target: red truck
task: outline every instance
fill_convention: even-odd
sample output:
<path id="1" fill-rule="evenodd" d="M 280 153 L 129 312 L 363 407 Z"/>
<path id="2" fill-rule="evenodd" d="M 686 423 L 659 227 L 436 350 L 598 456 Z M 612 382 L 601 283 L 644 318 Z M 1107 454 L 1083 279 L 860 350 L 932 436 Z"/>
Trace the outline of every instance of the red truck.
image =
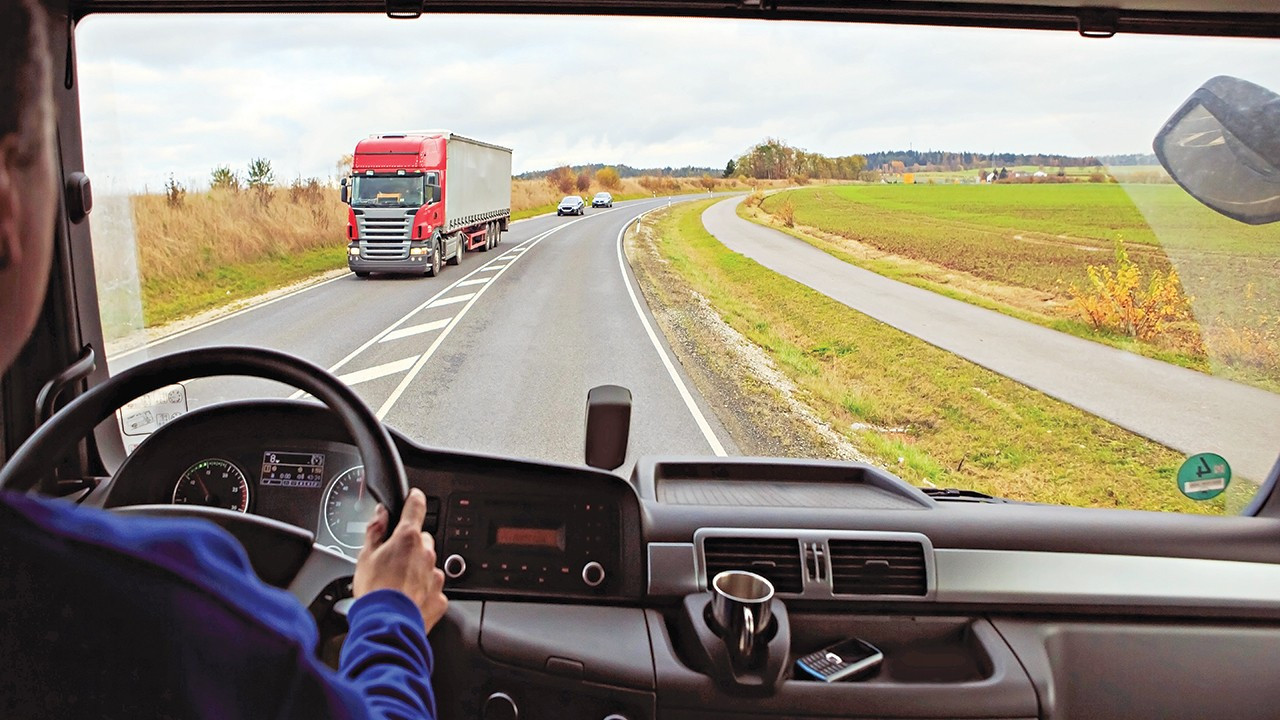
<path id="1" fill-rule="evenodd" d="M 372 136 L 356 144 L 350 177 L 342 179 L 342 200 L 350 206 L 348 224 L 348 266 L 357 276 L 366 277 L 372 272 L 438 275 L 444 263 L 457 265 L 466 251 L 496 248 L 510 222 L 511 150 L 446 132 L 415 132 Z"/>

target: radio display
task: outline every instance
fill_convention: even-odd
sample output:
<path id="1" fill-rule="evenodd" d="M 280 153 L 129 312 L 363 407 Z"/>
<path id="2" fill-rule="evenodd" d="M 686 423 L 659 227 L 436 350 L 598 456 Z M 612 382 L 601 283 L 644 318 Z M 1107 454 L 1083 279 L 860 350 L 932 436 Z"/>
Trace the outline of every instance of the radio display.
<path id="1" fill-rule="evenodd" d="M 501 546 L 540 547 L 562 550 L 564 546 L 564 527 L 549 528 L 502 526 L 495 526 L 494 531 L 494 546 Z"/>
<path id="2" fill-rule="evenodd" d="M 267 486 L 302 488 L 319 488 L 323 480 L 326 455 L 322 453 L 308 453 L 269 451 L 264 453 L 262 467 L 260 485 Z"/>

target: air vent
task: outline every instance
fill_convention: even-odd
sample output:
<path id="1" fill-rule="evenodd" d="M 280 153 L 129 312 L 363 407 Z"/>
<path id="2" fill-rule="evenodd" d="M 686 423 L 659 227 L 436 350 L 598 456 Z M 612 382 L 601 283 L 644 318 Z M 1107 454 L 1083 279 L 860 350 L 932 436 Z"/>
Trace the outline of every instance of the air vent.
<path id="1" fill-rule="evenodd" d="M 857 595 L 890 595 L 923 596 L 927 594 L 927 574 L 923 546 L 916 542 L 845 540 L 831 539 L 829 544 L 834 594 Z"/>
<path id="2" fill-rule="evenodd" d="M 799 541 L 795 538 L 745 538 L 707 537 L 703 543 L 707 583 L 720 572 L 727 570 L 748 570 L 769 579 L 778 593 L 799 593 L 803 592 L 802 567 Z"/>

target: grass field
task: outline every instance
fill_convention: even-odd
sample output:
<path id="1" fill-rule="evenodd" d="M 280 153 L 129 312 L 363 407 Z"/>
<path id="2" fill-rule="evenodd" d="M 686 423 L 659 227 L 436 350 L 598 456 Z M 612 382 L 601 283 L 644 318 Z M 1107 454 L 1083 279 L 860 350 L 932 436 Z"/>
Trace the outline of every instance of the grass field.
<path id="1" fill-rule="evenodd" d="M 1174 477 L 1183 458 L 1179 454 L 887 326 L 725 248 L 702 228 L 699 216 L 708 203 L 691 203 L 668 210 L 653 220 L 659 253 L 683 287 L 663 286 L 663 293 L 701 294 L 730 326 L 761 348 L 799 389 L 809 407 L 863 452 L 911 483 L 973 489 L 1015 499 L 1085 506 L 1219 513 L 1242 497 L 1195 503 L 1178 493 Z"/>
<path id="2" fill-rule="evenodd" d="M 851 186 L 805 189 L 774 194 L 763 202 L 763 209 L 774 214 L 785 203 L 792 204 L 798 234 L 828 252 L 877 272 L 1076 334 L 1121 346 L 1196 369 L 1218 372 L 1271 389 L 1280 389 L 1280 227 L 1243 225 L 1206 209 L 1173 185 L 1066 184 L 1062 185 L 922 186 Z M 1124 240 L 1131 260 L 1146 274 L 1177 269 L 1197 322 L 1149 342 L 1096 331 L 1085 324 L 1071 303 L 1070 288 L 1088 286 L 1087 267 L 1112 263 L 1116 239 Z M 1190 336 L 1202 338 L 1204 348 L 1196 349 Z"/>

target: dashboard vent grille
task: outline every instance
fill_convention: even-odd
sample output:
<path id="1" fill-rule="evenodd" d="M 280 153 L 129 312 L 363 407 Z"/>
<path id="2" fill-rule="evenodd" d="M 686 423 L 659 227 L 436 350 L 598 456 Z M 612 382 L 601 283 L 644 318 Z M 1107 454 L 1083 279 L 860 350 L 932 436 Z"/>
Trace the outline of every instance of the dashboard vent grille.
<path id="1" fill-rule="evenodd" d="M 744 570 L 756 573 L 768 579 L 779 593 L 799 593 L 803 592 L 802 567 L 798 538 L 780 538 L 708 537 L 703 542 L 707 583 L 719 573 L 726 570 Z"/>
<path id="2" fill-rule="evenodd" d="M 829 544 L 834 594 L 861 595 L 890 595 L 923 596 L 927 595 L 927 574 L 923 546 L 917 542 L 852 540 L 831 539 Z"/>

